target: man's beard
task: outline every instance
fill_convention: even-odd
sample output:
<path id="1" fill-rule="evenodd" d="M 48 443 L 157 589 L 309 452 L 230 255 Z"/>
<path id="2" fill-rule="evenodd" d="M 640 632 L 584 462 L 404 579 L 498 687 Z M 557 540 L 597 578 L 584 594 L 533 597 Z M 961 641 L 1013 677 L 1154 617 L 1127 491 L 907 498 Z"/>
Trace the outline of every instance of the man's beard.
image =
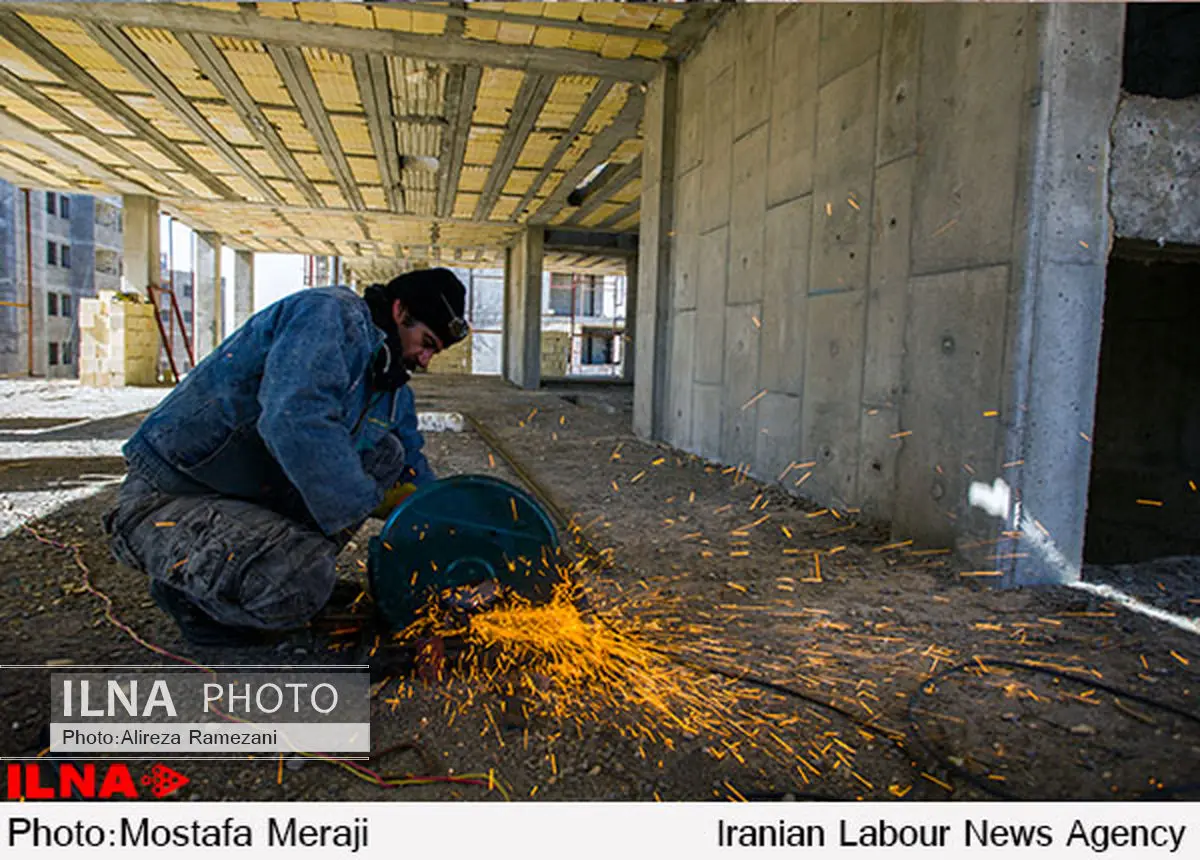
<path id="1" fill-rule="evenodd" d="M 411 379 L 410 362 L 402 359 L 402 345 L 397 334 L 389 333 L 384 343 L 376 354 L 372 367 L 372 384 L 375 389 L 381 391 L 396 391 Z"/>

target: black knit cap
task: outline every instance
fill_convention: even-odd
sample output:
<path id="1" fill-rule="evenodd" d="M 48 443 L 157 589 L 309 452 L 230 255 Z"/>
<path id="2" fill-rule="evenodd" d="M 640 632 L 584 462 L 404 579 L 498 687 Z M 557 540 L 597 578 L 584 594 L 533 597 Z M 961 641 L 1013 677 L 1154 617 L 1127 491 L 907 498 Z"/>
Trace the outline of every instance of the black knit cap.
<path id="1" fill-rule="evenodd" d="M 466 288 L 451 270 L 444 268 L 433 268 L 405 273 L 388 282 L 383 288 L 389 306 L 398 298 L 414 319 L 428 326 L 447 348 L 465 338 L 469 330 L 464 320 Z"/>

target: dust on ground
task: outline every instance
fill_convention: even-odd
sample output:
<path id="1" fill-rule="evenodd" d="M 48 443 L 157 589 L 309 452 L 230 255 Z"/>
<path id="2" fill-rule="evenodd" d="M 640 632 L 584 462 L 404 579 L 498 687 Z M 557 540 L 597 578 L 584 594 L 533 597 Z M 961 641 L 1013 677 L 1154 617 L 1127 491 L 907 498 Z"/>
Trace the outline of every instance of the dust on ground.
<path id="1" fill-rule="evenodd" d="M 506 712 L 503 701 L 477 698 L 465 709 L 455 707 L 443 685 L 388 679 L 373 701 L 372 745 L 377 751 L 407 744 L 371 766 L 392 774 L 493 774 L 519 800 L 869 799 L 898 801 L 962 799 L 1197 799 L 1200 750 L 1197 702 L 1197 637 L 1066 587 L 991 591 L 979 579 L 963 578 L 944 554 L 895 541 L 878 527 L 854 522 L 667 447 L 642 442 L 631 436 L 629 389 L 589 386 L 521 393 L 493 379 L 424 377 L 414 380 L 419 408 L 468 412 L 490 429 L 612 560 L 594 584 L 596 592 L 665 628 L 698 625 L 710 631 L 677 646 L 697 674 L 718 669 L 727 686 L 745 696 L 743 731 L 663 733 L 651 743 L 615 719 L 581 723 Z M 0 545 L 0 663 L 143 663 L 161 660 L 105 619 L 102 601 L 82 587 L 81 561 L 96 588 L 111 597 L 114 615 L 145 639 L 175 653 L 188 653 L 170 622 L 148 599 L 143 575 L 112 562 L 98 524 L 115 491 L 109 488 L 32 524 L 43 539 L 78 548 L 78 556 L 17 531 Z M 328 763 L 263 755 L 245 761 L 180 764 L 191 781 L 178 798 L 257 800 L 501 799 L 484 785 L 418 785 L 387 791 Z M 35 754 L 49 710 L 45 669 L 0 672 L 0 753 Z M 427 435 L 427 453 L 438 474 L 487 473 L 518 481 L 475 433 Z M 1143 596 L 1178 610 L 1196 606 L 1197 579 L 1183 574 L 1158 578 Z M 271 662 L 314 664 L 343 661 L 353 652 L 328 650 L 337 639 L 318 638 L 314 645 L 280 644 Z M 13 487 L 70 479 L 69 469 L 45 460 L 0 472 Z M 345 578 L 361 577 L 369 525 L 338 561 Z M 79 467 L 112 470 L 109 460 Z"/>

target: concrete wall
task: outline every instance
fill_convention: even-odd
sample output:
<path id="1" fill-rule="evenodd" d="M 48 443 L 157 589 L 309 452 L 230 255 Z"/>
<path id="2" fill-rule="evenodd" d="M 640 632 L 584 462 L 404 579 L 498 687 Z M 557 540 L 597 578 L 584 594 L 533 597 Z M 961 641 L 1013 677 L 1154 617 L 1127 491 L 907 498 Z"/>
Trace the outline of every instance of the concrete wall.
<path id="1" fill-rule="evenodd" d="M 1120 12 L 1023 6 L 790 4 L 734 7 L 679 69 L 675 124 L 661 133 L 675 135 L 657 175 L 647 159 L 646 188 L 672 187 L 670 220 L 643 216 L 641 314 L 661 286 L 644 252 L 668 256 L 669 342 L 655 357 L 668 370 L 661 437 L 685 449 L 773 480 L 795 462 L 816 462 L 801 492 L 817 501 L 892 521 L 896 535 L 965 550 L 1012 524 L 970 509 L 969 484 L 1004 476 L 1020 493 L 1021 473 L 1009 466 L 1040 432 L 1073 435 L 1092 426 L 1087 408 L 1065 421 L 1039 411 L 1040 424 L 1028 418 L 1034 393 L 1056 389 L 1074 398 L 1095 371 L 1095 353 L 1034 391 L 1024 374 L 1035 354 L 1049 362 L 1045 333 L 1030 335 L 1023 316 L 1053 288 L 1064 309 L 1089 301 L 1097 348 L 1108 230 L 1104 192 L 1107 134 L 1119 81 Z M 1088 460 L 1071 463 L 1074 495 L 1086 496 Z M 647 151 L 654 151 L 653 86 L 647 100 Z M 654 191 L 643 191 L 643 213 L 661 202 Z M 1094 51 L 1086 34 L 1095 24 L 1103 50 Z M 1067 539 L 1082 546 L 1081 519 Z M 787 475 L 789 489 L 808 468 Z M 639 366 L 639 385 L 651 376 Z"/>
<path id="2" fill-rule="evenodd" d="M 1200 97 L 1180 100 L 1125 95 L 1122 99 L 1112 131 L 1114 151 L 1111 175 L 1112 205 L 1117 234 L 1123 237 L 1195 245 L 1200 244 Z"/>

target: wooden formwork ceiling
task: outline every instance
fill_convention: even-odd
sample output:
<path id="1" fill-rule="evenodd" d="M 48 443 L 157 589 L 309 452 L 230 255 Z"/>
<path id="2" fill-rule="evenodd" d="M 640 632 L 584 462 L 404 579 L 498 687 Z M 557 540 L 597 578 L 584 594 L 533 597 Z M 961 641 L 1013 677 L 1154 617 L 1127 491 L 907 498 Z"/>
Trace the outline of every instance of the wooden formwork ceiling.
<path id="1" fill-rule="evenodd" d="M 523 225 L 568 225 L 616 233 L 636 229 L 640 194 L 641 120 L 645 89 L 660 60 L 687 51 L 717 12 L 709 4 L 537 3 L 7 3 L 0 7 L 0 175 L 13 182 L 98 194 L 145 194 L 159 197 L 164 209 L 199 230 L 220 234 L 231 246 L 250 250 L 332 254 L 363 259 L 408 257 L 488 264 Z M 584 199 L 567 198 L 582 186 Z"/>

